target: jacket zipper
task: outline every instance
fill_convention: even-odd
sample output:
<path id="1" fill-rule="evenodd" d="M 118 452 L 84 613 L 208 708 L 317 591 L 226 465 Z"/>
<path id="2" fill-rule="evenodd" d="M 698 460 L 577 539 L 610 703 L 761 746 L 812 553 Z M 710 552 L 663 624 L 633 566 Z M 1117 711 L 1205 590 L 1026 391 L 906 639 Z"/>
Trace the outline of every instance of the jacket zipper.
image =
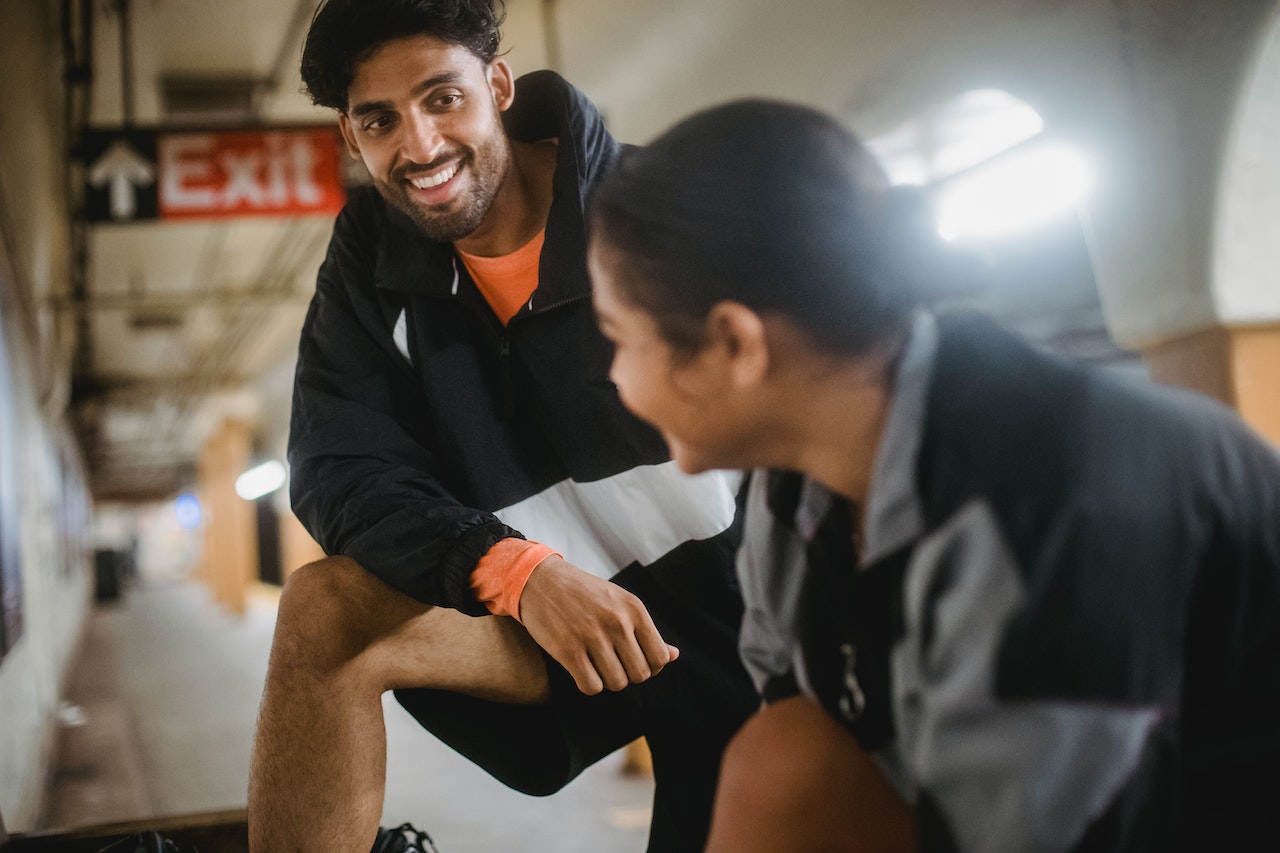
<path id="1" fill-rule="evenodd" d="M 523 321 L 518 313 L 508 324 L 503 326 L 500 341 L 499 356 L 502 405 L 501 415 L 503 420 L 511 420 L 515 415 L 514 387 L 511 370 L 511 361 L 510 324 Z M 541 306 L 528 312 L 541 314 L 574 303 L 590 299 L 589 293 L 569 297 L 545 306 Z"/>
<path id="2" fill-rule="evenodd" d="M 568 297 L 556 302 L 546 305 L 541 305 L 535 309 L 531 309 L 530 314 L 541 314 L 574 303 L 591 299 L 590 294 L 582 294 Z"/>
<path id="3" fill-rule="evenodd" d="M 515 411 L 514 396 L 514 390 L 512 381 L 510 361 L 510 340 L 507 328 L 504 325 L 500 343 L 500 372 L 503 404 L 502 409 L 502 420 L 509 420 L 514 418 Z"/>

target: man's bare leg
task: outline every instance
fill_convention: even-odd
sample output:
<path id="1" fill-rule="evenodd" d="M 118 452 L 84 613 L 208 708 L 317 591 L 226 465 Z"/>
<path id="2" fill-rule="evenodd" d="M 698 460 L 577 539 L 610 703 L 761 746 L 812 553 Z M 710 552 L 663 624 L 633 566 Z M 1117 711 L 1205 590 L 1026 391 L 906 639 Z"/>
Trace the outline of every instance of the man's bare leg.
<path id="1" fill-rule="evenodd" d="M 325 851 L 367 853 L 380 821 L 384 795 L 386 740 L 381 698 L 385 691 L 403 687 L 433 687 L 499 701 L 534 703 L 547 700 L 548 683 L 541 653 L 519 624 L 508 618 L 472 618 L 449 609 L 427 607 L 395 591 L 346 558 L 329 558 L 302 568 L 289 577 L 282 594 L 252 758 L 249 792 L 249 842 L 253 853 L 281 853 Z"/>

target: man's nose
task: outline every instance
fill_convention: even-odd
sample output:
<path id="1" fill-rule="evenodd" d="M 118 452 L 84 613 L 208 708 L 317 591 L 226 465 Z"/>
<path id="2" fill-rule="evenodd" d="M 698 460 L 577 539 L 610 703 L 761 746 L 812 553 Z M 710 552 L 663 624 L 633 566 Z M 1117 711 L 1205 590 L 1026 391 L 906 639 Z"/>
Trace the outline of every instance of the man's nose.
<path id="1" fill-rule="evenodd" d="M 414 114 L 406 124 L 401 146 L 403 157 L 420 165 L 429 163 L 440 154 L 444 146 L 444 140 L 435 117 L 422 114 Z"/>

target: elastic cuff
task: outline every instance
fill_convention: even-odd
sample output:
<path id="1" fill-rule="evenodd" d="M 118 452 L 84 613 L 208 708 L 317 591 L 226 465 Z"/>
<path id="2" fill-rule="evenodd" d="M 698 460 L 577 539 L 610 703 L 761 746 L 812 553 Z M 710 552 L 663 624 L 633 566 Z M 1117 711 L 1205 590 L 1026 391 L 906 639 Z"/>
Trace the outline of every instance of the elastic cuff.
<path id="1" fill-rule="evenodd" d="M 536 566 L 549 556 L 563 556 L 546 545 L 522 539 L 507 538 L 495 543 L 479 561 L 471 577 L 471 587 L 476 597 L 492 614 L 510 616 L 520 621 L 519 608 L 521 595 L 529 577 Z"/>

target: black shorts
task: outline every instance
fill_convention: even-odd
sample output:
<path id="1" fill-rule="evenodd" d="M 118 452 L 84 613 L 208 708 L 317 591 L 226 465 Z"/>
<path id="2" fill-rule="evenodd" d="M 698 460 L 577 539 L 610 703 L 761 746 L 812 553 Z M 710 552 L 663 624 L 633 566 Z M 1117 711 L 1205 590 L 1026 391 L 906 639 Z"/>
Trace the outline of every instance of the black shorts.
<path id="1" fill-rule="evenodd" d="M 732 570 L 731 545 L 720 538 L 685 544 L 650 567 L 631 566 L 612 580 L 637 595 L 646 605 L 663 638 L 680 649 L 680 657 L 652 679 L 620 691 L 584 696 L 561 665 L 546 656 L 552 699 L 546 706 L 526 706 L 494 703 L 442 691 L 422 689 L 396 690 L 396 698 L 426 729 L 505 784 L 530 795 L 548 795 L 560 789 L 585 768 L 642 735 L 646 737 L 654 760 L 655 796 L 648 850 L 654 853 L 693 853 L 704 848 L 721 755 L 727 742 L 760 702 L 740 661 L 736 645 L 742 613 L 741 597 Z"/>

